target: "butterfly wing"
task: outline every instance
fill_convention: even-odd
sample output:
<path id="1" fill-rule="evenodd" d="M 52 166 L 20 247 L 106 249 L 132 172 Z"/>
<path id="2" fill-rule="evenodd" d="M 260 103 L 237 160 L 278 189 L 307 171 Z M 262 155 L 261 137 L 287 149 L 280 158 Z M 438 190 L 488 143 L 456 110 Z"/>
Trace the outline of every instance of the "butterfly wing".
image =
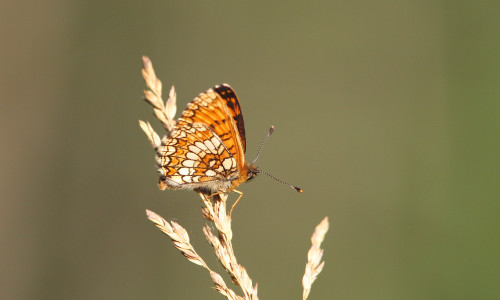
<path id="1" fill-rule="evenodd" d="M 229 151 L 236 159 L 239 166 L 245 166 L 245 160 L 244 154 L 246 150 L 246 142 L 244 125 L 244 121 L 239 101 L 233 89 L 226 83 L 202 93 L 189 104 L 179 120 L 178 125 L 182 126 L 186 124 L 201 123 L 209 127 L 222 141 Z"/>
<path id="2" fill-rule="evenodd" d="M 160 188 L 197 189 L 203 190 L 212 193 L 220 190 L 227 191 L 231 186 L 231 182 L 239 176 L 239 171 L 237 163 L 235 159 L 228 149 L 214 131 L 204 124 L 199 123 L 187 124 L 178 125 L 172 133 L 170 138 L 164 141 L 158 149 L 156 158 L 160 174 Z"/>

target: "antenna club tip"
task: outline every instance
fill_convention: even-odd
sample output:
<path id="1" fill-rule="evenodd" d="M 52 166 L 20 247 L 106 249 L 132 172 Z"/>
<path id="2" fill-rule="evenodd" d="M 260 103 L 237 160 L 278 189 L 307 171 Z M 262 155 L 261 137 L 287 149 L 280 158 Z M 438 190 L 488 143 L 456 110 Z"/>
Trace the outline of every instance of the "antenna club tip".
<path id="1" fill-rule="evenodd" d="M 301 188 L 295 187 L 295 190 L 299 192 L 300 193 L 304 192 L 303 191 Z"/>

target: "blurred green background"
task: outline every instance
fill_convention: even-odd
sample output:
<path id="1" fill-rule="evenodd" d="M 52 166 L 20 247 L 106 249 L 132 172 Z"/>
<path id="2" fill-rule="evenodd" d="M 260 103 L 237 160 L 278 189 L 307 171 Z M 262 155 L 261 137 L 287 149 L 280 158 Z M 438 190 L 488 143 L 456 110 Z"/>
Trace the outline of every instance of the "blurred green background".
<path id="1" fill-rule="evenodd" d="M 229 82 L 239 95 L 246 121 L 248 160 L 252 160 L 270 125 L 277 128 L 258 161 L 261 168 L 304 189 L 301 195 L 263 175 L 240 188 L 246 194 L 233 215 L 234 245 L 238 258 L 258 285 L 260 299 L 301 299 L 301 282 L 312 231 L 324 216 L 330 217 L 331 227 L 324 243 L 326 266 L 313 286 L 310 299 L 500 299 L 500 157 L 500 6 L 497 1 L 345 1 L 301 2 L 163 1 L 4 1 L 0 2 L 1 175 L 0 299 L 221 299 L 205 270 L 188 262 L 144 216 L 146 207 L 186 227 L 197 250 L 228 282 L 201 233 L 200 203 L 195 193 L 184 191 L 158 191 L 152 150 L 137 121 L 148 120 L 161 130 L 142 98 L 141 55 L 149 55 L 165 87 L 175 84 L 180 110 L 199 93 L 219 83 Z"/>

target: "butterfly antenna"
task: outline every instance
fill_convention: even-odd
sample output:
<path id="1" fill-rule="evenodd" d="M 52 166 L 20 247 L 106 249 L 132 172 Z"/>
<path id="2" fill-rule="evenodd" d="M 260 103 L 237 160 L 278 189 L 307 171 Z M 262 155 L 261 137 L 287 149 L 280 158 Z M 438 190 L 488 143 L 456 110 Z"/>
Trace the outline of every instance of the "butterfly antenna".
<path id="1" fill-rule="evenodd" d="M 288 186 L 301 193 L 304 191 L 300 188 L 288 183 L 281 180 L 265 172 L 266 171 L 259 170 L 259 173 L 262 173 L 266 175 L 279 182 Z"/>
<path id="2" fill-rule="evenodd" d="M 271 134 L 272 134 L 274 130 L 274 126 L 272 124 L 267 135 L 263 142 L 262 142 L 260 147 L 257 153 L 257 155 L 255 159 L 253 160 L 252 164 L 254 164 L 257 160 L 264 145 L 269 138 Z"/>
<path id="3" fill-rule="evenodd" d="M 304 191 L 300 188 L 288 183 L 281 180 L 275 177 L 264 171 L 260 170 L 257 171 L 260 173 L 262 173 L 281 183 L 286 185 L 301 193 Z M 264 145 L 274 131 L 274 128 L 273 124 L 270 128 L 268 133 L 266 137 L 262 143 L 257 153 L 257 155 L 252 164 L 256 162 Z"/>

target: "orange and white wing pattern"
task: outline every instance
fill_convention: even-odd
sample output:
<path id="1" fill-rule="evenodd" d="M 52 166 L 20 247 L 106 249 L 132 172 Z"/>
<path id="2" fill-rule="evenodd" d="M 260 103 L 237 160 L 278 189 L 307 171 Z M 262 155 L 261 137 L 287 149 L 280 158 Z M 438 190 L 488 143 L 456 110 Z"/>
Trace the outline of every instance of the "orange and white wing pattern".
<path id="1" fill-rule="evenodd" d="M 156 159 L 160 174 L 160 188 L 183 189 L 193 189 L 208 193 L 221 192 L 227 192 L 256 174 L 256 168 L 250 168 L 246 163 L 244 155 L 245 149 L 244 123 L 238 99 L 232 88 L 227 85 L 220 85 L 201 94 L 188 104 L 187 108 L 179 120 L 170 137 L 164 140 L 157 150 Z"/>
<path id="2" fill-rule="evenodd" d="M 219 136 L 230 152 L 237 160 L 240 165 L 244 165 L 245 161 L 246 142 L 244 125 L 244 121 L 239 101 L 233 89 L 228 84 L 222 84 L 202 93 L 191 102 L 189 104 L 179 120 L 178 125 L 181 126 L 187 123 L 201 123 L 206 125 L 213 130 L 215 134 Z"/>

